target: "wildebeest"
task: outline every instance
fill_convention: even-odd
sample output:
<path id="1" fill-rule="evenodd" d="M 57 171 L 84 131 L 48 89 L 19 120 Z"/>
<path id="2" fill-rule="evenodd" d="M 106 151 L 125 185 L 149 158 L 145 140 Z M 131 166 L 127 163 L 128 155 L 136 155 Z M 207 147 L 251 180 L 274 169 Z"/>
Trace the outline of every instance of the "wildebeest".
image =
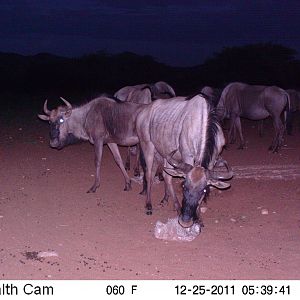
<path id="1" fill-rule="evenodd" d="M 287 133 L 290 134 L 292 133 L 292 129 L 293 123 L 294 113 L 298 111 L 299 113 L 300 109 L 300 92 L 296 90 L 292 89 L 287 89 L 289 90 L 286 90 L 290 97 L 290 110 L 287 117 L 288 118 L 287 125 Z"/>
<path id="2" fill-rule="evenodd" d="M 136 120 L 136 127 L 144 157 L 146 165 L 146 177 L 147 189 L 146 212 L 150 215 L 152 210 L 151 197 L 151 189 L 153 180 L 157 167 L 162 164 L 164 167 L 163 177 L 164 175 L 166 194 L 164 198 L 165 199 L 171 196 L 174 202 L 174 206 L 180 215 L 179 222 L 182 226 L 187 227 L 191 226 L 193 222 L 198 219 L 197 212 L 197 208 L 207 192 L 209 184 L 221 189 L 230 187 L 229 183 L 220 181 L 216 174 L 212 171 L 225 142 L 224 136 L 222 130 L 217 121 L 214 111 L 208 101 L 200 95 L 191 98 L 179 97 L 173 98 L 169 100 L 156 100 L 144 108 L 139 114 Z M 182 209 L 175 194 L 172 184 L 172 176 L 177 176 L 184 177 L 183 198 Z M 229 179 L 233 175 L 229 171 L 224 179 Z"/>
<path id="3" fill-rule="evenodd" d="M 142 104 L 150 104 L 152 100 L 151 89 L 147 86 L 143 87 L 145 88 L 139 89 L 132 89 L 129 93 L 126 99 L 126 102 L 130 102 Z M 134 176 L 138 177 L 140 176 L 139 161 L 140 153 L 139 146 L 137 145 L 133 147 L 128 147 L 127 155 L 125 163 L 125 168 L 126 170 L 130 170 L 130 165 L 131 152 L 135 152 L 136 156 L 134 170 Z"/>
<path id="4" fill-rule="evenodd" d="M 127 146 L 138 144 L 139 140 L 135 130 L 135 120 L 137 115 L 144 105 L 133 103 L 123 103 L 107 97 L 102 96 L 92 100 L 86 104 L 73 108 L 71 104 L 66 100 L 61 98 L 66 106 L 60 106 L 50 111 L 47 107 L 47 99 L 44 104 L 44 111 L 46 115 L 38 115 L 40 119 L 49 121 L 50 127 L 50 145 L 52 148 L 61 149 L 66 146 L 79 140 L 88 141 L 94 145 L 95 153 L 95 161 L 96 171 L 95 182 L 88 192 L 95 192 L 100 184 L 100 168 L 103 149 L 103 145 L 107 144 L 110 149 L 117 164 L 121 170 L 125 180 L 125 186 L 124 190 L 131 190 L 131 181 L 124 167 L 117 144 Z"/>
<path id="5" fill-rule="evenodd" d="M 272 143 L 269 149 L 276 153 L 282 144 L 284 132 L 284 126 L 281 120 L 281 114 L 285 109 L 289 110 L 290 103 L 289 96 L 287 92 L 280 88 L 275 86 L 248 85 L 248 84 L 238 82 L 234 82 L 226 86 L 222 93 L 217 109 L 220 120 L 226 118 L 230 119 L 230 127 L 228 136 L 230 143 L 233 143 L 236 137 L 236 131 L 237 129 L 240 139 L 240 144 L 239 148 L 242 149 L 245 144 L 242 132 L 240 117 L 252 120 L 261 120 L 271 116 L 273 120 L 273 124 L 275 133 Z"/>
<path id="6" fill-rule="evenodd" d="M 166 99 L 170 98 L 175 97 L 175 93 L 172 87 L 166 83 L 161 81 L 151 85 L 141 85 L 126 87 L 120 90 L 114 95 L 118 98 L 118 94 L 121 90 L 122 97 L 125 97 L 125 92 L 129 92 L 125 100 L 127 102 L 132 102 L 136 103 L 147 104 L 151 103 L 151 101 L 155 101 L 159 96 L 162 99 Z M 135 150 L 136 154 L 136 157 L 134 171 L 134 175 L 138 177 L 140 175 L 139 162 L 139 145 L 129 148 L 128 149 L 125 165 L 125 170 L 130 170 L 130 158 L 131 150 Z"/>
<path id="7" fill-rule="evenodd" d="M 114 97 L 122 101 L 127 101 L 128 96 L 132 91 L 137 90 L 141 90 L 147 87 L 149 88 L 151 92 L 151 96 L 152 100 L 159 99 L 169 98 L 177 96 L 176 95 L 174 89 L 167 83 L 163 81 L 160 81 L 153 84 L 146 84 L 148 83 L 131 86 L 126 86 L 115 92 Z"/>

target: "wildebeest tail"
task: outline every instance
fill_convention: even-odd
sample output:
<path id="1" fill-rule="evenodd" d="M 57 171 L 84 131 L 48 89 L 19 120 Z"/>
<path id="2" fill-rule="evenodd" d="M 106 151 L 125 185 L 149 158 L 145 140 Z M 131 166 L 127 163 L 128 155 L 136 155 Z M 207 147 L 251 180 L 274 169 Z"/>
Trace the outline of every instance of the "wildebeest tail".
<path id="1" fill-rule="evenodd" d="M 286 91 L 285 93 L 287 100 L 287 104 L 285 108 L 284 115 L 284 117 L 285 127 L 288 135 L 291 135 L 292 129 L 293 114 L 292 112 L 290 98 L 289 94 Z"/>

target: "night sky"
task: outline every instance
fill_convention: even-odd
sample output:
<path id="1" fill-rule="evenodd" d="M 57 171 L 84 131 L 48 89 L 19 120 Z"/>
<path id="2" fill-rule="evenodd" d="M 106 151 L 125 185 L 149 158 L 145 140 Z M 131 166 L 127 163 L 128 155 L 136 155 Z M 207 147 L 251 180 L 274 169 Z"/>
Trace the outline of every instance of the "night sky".
<path id="1" fill-rule="evenodd" d="M 264 1 L 224 0 L 220 1 L 210 0 L 205 1 L 175 0 L 170 1 L 114 0 L 107 1 L 83 0 L 0 0 L 0 52 L 11 52 L 28 55 L 44 52 L 71 57 L 101 51 L 105 51 L 112 54 L 128 51 L 143 55 L 152 55 L 157 61 L 176 66 L 189 66 L 199 64 L 216 52 L 220 52 L 223 47 L 240 46 L 247 44 L 269 42 L 278 43 L 296 50 L 300 53 L 300 1 Z"/>

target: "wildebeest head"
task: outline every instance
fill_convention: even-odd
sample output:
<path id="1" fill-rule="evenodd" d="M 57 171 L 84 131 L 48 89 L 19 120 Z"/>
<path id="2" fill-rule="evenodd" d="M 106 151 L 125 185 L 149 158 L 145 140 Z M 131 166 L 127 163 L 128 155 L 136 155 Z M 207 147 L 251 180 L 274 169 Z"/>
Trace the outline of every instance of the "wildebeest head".
<path id="1" fill-rule="evenodd" d="M 217 172 L 208 170 L 199 165 L 193 166 L 189 164 L 181 162 L 182 163 L 176 163 L 173 159 L 168 159 L 168 161 L 175 169 L 165 169 L 166 172 L 173 176 L 179 176 L 184 177 L 183 190 L 183 198 L 182 205 L 181 214 L 179 218 L 179 224 L 183 227 L 190 227 L 195 221 L 199 219 L 198 214 L 197 216 L 198 207 L 209 191 L 209 186 L 213 186 L 219 189 L 225 189 L 231 186 L 229 183 L 221 180 L 229 180 L 232 176 L 232 172 L 225 161 L 221 160 L 225 163 L 227 169 L 226 173 L 221 174 Z"/>
<path id="2" fill-rule="evenodd" d="M 44 109 L 45 115 L 38 114 L 38 116 L 41 120 L 48 121 L 50 126 L 50 145 L 52 148 L 61 149 L 65 146 L 69 144 L 74 143 L 76 139 L 73 134 L 69 132 L 68 120 L 71 116 L 72 112 L 72 105 L 68 101 L 63 98 L 60 99 L 67 105 L 63 106 L 58 106 L 57 108 L 50 111 L 47 107 L 47 100 L 45 101 L 43 109 Z"/>

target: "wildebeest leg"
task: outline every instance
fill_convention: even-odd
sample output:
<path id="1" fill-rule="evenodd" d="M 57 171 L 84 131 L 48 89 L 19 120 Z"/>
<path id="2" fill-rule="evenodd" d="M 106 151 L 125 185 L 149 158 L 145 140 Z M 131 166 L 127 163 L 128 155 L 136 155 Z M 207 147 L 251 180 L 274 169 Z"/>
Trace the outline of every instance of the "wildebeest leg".
<path id="1" fill-rule="evenodd" d="M 271 145 L 269 148 L 273 153 L 278 152 L 283 142 L 284 127 L 282 122 L 280 118 L 280 116 L 272 116 L 273 120 L 273 127 L 274 125 L 275 134 Z"/>
<path id="2" fill-rule="evenodd" d="M 168 199 L 170 195 L 173 201 L 174 205 L 174 206 L 179 215 L 181 211 L 181 206 L 178 200 L 175 192 L 173 187 L 172 180 L 172 176 L 163 171 L 162 175 L 163 175 L 165 186 L 165 193 L 164 197 L 161 202 L 162 205 L 164 205 L 168 203 Z"/>
<path id="3" fill-rule="evenodd" d="M 146 209 L 146 214 L 151 215 L 152 213 L 151 194 L 151 190 L 153 182 L 154 176 L 153 172 L 154 154 L 155 149 L 153 144 L 148 142 L 146 146 L 141 145 L 142 149 L 146 149 L 148 151 L 144 151 L 144 158 L 146 166 L 146 171 L 145 175 L 147 186 L 147 190 Z"/>
<path id="4" fill-rule="evenodd" d="M 146 164 L 143 152 L 141 148 L 140 149 L 140 164 L 142 168 L 143 172 L 143 189 L 140 193 L 140 195 L 146 195 L 147 193 L 147 189 L 146 172 Z"/>
<path id="5" fill-rule="evenodd" d="M 131 152 L 130 145 L 127 149 L 127 155 L 125 163 L 125 170 L 128 171 L 130 170 L 130 164 Z"/>
<path id="6" fill-rule="evenodd" d="M 229 143 L 232 144 L 235 142 L 236 129 L 235 128 L 235 118 L 236 120 L 235 116 L 231 116 L 230 118 L 230 122 L 228 123 L 230 123 L 229 127 L 228 138 Z"/>
<path id="7" fill-rule="evenodd" d="M 147 215 L 151 215 L 152 213 L 152 204 L 150 196 L 151 196 L 151 189 L 153 184 L 153 180 L 156 173 L 158 167 L 158 163 L 154 157 L 151 170 L 150 179 L 149 178 L 148 165 L 147 163 L 146 173 L 146 177 L 147 183 L 146 181 L 147 192 L 146 207 L 146 213 Z M 150 190 L 149 188 L 150 186 Z M 149 168 L 150 170 L 150 167 Z"/>
<path id="8" fill-rule="evenodd" d="M 240 140 L 240 144 L 238 148 L 239 149 L 243 149 L 245 144 L 244 141 L 244 139 L 242 133 L 241 122 L 240 117 L 237 117 L 235 123 L 235 125 L 239 134 Z"/>
<path id="9" fill-rule="evenodd" d="M 94 143 L 95 151 L 95 162 L 96 172 L 95 181 L 93 185 L 87 192 L 88 193 L 95 192 L 100 185 L 100 172 L 101 162 L 103 150 L 103 140 L 99 140 Z"/>
<path id="10" fill-rule="evenodd" d="M 124 167 L 122 159 L 117 144 L 113 143 L 109 143 L 107 144 L 111 151 L 117 164 L 121 170 L 125 180 L 125 184 L 124 191 L 128 191 L 131 190 L 131 181 Z"/>
<path id="11" fill-rule="evenodd" d="M 139 177 L 140 175 L 140 146 L 138 143 L 136 146 L 136 157 L 134 171 L 134 175 L 135 177 Z"/>

